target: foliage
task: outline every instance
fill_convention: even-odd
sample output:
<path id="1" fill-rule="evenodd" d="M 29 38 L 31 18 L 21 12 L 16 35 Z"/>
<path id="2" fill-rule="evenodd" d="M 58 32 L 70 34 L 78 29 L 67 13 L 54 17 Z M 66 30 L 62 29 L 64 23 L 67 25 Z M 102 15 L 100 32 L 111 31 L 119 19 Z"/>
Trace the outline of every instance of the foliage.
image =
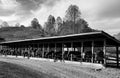
<path id="1" fill-rule="evenodd" d="M 19 40 L 29 39 L 36 38 L 44 37 L 43 36 L 42 30 L 31 28 L 33 27 L 7 27 L 5 28 L 0 28 L 0 34 L 1 32 L 0 36 L 1 38 L 5 38 L 6 41 L 10 41 Z"/>
<path id="2" fill-rule="evenodd" d="M 9 25 L 5 20 L 3 23 L 2 21 L 1 27 L 9 27 Z"/>
<path id="3" fill-rule="evenodd" d="M 16 23 L 15 26 L 16 27 L 20 27 L 20 23 Z"/>
<path id="4" fill-rule="evenodd" d="M 70 5 L 66 12 L 65 19 L 69 21 L 73 21 L 75 23 L 77 20 L 78 19 L 80 18 L 81 13 L 78 6 L 74 5 Z"/>
<path id="5" fill-rule="evenodd" d="M 25 28 L 25 26 L 23 25 L 19 26 L 22 28 Z"/>
<path id="6" fill-rule="evenodd" d="M 45 22 L 44 28 L 45 32 L 49 33 L 52 37 L 53 36 L 55 35 L 55 26 L 54 28 L 55 24 L 55 20 L 54 16 L 50 15 L 49 16 L 47 22 Z"/>
<path id="7" fill-rule="evenodd" d="M 31 26 L 36 29 L 42 29 L 41 24 L 40 26 L 39 22 L 37 18 L 34 18 L 31 22 Z"/>
<path id="8" fill-rule="evenodd" d="M 57 17 L 55 24 L 55 30 L 58 35 L 58 31 L 59 33 L 63 24 L 63 22 L 61 18 L 62 17 Z"/>

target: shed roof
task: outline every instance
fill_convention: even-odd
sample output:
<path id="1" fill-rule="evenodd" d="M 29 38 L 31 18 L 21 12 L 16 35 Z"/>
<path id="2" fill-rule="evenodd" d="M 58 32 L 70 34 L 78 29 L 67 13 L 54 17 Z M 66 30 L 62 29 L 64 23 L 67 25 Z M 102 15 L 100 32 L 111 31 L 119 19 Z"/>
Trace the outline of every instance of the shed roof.
<path id="1" fill-rule="evenodd" d="M 63 39 L 77 37 L 78 38 L 89 39 L 90 37 L 95 38 L 100 37 L 98 36 L 102 36 L 102 38 L 105 38 L 109 40 L 118 45 L 120 45 L 120 41 L 118 40 L 114 37 L 103 31 L 99 31 L 95 32 L 91 32 L 85 33 L 75 34 L 60 36 L 46 37 L 37 38 L 33 39 L 29 39 L 21 40 L 11 41 L 1 42 L 0 44 L 9 44 L 18 43 L 25 42 L 38 41 L 51 40 Z"/>

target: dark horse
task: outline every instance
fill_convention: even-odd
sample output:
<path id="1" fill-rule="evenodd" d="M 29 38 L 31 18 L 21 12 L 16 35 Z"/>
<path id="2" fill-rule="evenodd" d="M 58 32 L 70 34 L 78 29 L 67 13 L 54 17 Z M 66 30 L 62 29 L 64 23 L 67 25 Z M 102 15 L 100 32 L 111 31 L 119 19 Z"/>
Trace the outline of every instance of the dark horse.
<path id="1" fill-rule="evenodd" d="M 69 60 L 70 60 L 72 54 L 72 57 L 73 55 L 72 60 L 76 61 L 80 61 L 81 59 L 81 52 L 77 51 L 70 51 L 68 52 L 67 50 L 66 55 L 66 59 Z"/>
<path id="2" fill-rule="evenodd" d="M 87 62 L 91 62 L 92 56 L 92 52 L 91 51 L 87 51 L 86 53 L 85 51 L 85 61 Z"/>
<path id="3" fill-rule="evenodd" d="M 103 65 L 104 61 L 104 52 L 103 51 L 99 51 L 97 54 L 97 59 L 98 63 L 101 63 L 101 61 Z"/>

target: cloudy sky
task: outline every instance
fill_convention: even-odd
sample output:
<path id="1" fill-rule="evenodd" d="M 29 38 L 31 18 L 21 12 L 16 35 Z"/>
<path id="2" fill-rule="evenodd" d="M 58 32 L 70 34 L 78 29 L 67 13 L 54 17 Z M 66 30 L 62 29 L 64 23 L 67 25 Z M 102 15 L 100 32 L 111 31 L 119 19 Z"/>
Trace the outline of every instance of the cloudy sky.
<path id="1" fill-rule="evenodd" d="M 54 15 L 55 17 L 60 16 L 63 18 L 65 14 L 66 9 L 67 9 L 70 4 L 74 4 L 78 6 L 79 6 L 80 10 L 82 14 L 81 16 L 87 21 L 90 27 L 96 29 L 103 30 L 111 34 L 112 35 L 117 33 L 120 32 L 120 0 L 0 0 L 0 25 L 1 23 L 1 22 L 6 21 L 11 25 L 18 23 L 20 23 L 26 25 L 30 25 L 30 21 L 35 17 L 38 18 L 39 21 L 42 26 L 47 19 L 50 14 Z"/>

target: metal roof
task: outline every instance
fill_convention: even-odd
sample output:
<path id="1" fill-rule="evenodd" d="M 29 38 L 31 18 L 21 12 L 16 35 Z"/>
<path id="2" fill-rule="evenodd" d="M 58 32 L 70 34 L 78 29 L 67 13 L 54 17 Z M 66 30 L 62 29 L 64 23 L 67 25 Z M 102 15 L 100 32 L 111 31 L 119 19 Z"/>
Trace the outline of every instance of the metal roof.
<path id="1" fill-rule="evenodd" d="M 13 43 L 22 42 L 31 41 L 40 40 L 44 40 L 49 39 L 47 40 L 52 39 L 65 38 L 70 37 L 83 36 L 90 35 L 94 35 L 101 34 L 114 41 L 118 43 L 119 45 L 120 43 L 120 41 L 118 40 L 114 37 L 110 35 L 103 31 L 99 31 L 95 32 L 90 32 L 86 33 L 74 34 L 69 35 L 59 36 L 48 37 L 44 37 L 32 39 L 28 39 L 22 40 L 11 41 L 1 42 L 0 44 L 6 44 Z"/>

